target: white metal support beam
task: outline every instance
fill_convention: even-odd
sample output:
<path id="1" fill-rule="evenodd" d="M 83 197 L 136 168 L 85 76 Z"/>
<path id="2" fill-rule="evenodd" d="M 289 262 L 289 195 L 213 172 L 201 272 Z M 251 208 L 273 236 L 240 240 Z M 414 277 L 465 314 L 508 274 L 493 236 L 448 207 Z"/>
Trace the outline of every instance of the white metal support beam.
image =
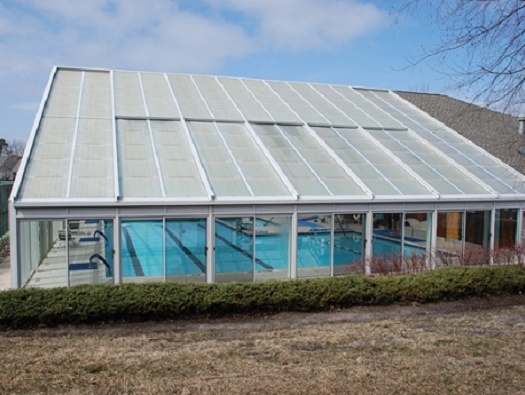
<path id="1" fill-rule="evenodd" d="M 495 241 L 496 219 L 496 210 L 494 207 L 491 211 L 491 228 L 490 232 L 489 251 L 490 249 L 489 256 L 489 264 L 492 265 L 494 264 Z"/>
<path id="2" fill-rule="evenodd" d="M 524 212 L 523 208 L 519 208 L 518 211 L 517 225 L 516 238 L 516 244 L 519 248 L 519 251 L 522 251 L 523 245 L 523 212 Z"/>
<path id="3" fill-rule="evenodd" d="M 331 214 L 331 218 L 330 241 L 330 249 L 329 276 L 332 277 L 334 276 L 335 252 L 335 215 L 338 215 L 334 213 Z"/>
<path id="4" fill-rule="evenodd" d="M 291 219 L 290 242 L 290 261 L 289 274 L 290 278 L 295 279 L 297 278 L 297 263 L 298 259 L 297 255 L 298 241 L 298 216 L 297 207 L 298 206 L 294 205 L 294 210 Z"/>
<path id="5" fill-rule="evenodd" d="M 167 251 L 166 245 L 167 247 L 166 240 L 166 229 L 167 231 L 166 217 L 163 216 L 162 221 L 162 276 L 163 282 L 166 282 L 167 272 L 167 258 L 166 249 Z"/>
<path id="6" fill-rule="evenodd" d="M 8 204 L 9 222 L 9 231 L 10 252 L 11 288 L 16 289 L 21 287 L 20 279 L 21 265 L 20 259 L 19 238 L 19 224 L 16 219 L 16 210 L 13 201 L 9 200 Z"/>
<path id="7" fill-rule="evenodd" d="M 71 149 L 69 161 L 69 166 L 67 182 L 66 196 L 67 198 L 71 197 L 71 185 L 72 181 L 73 173 L 74 160 L 76 156 L 77 140 L 80 120 L 80 116 L 85 77 L 85 72 L 81 72 L 81 76 L 77 106 L 76 116 Z"/>
<path id="8" fill-rule="evenodd" d="M 151 143 L 151 148 L 153 155 L 155 165 L 159 179 L 161 189 L 162 197 L 166 199 L 166 193 L 162 173 L 160 164 L 156 148 L 155 140 L 153 136 L 153 133 L 150 119 L 147 119 L 147 125 L 149 134 L 149 138 Z M 147 117 L 151 116 L 150 114 L 147 102 L 141 73 L 137 73 L 141 90 L 142 97 L 143 103 Z"/>
<path id="9" fill-rule="evenodd" d="M 111 105 L 112 132 L 112 145 L 113 163 L 113 167 L 114 201 L 118 201 L 121 197 L 119 170 L 118 148 L 117 129 L 116 108 L 115 97 L 114 72 L 110 70 L 110 83 Z"/>
<path id="10" fill-rule="evenodd" d="M 70 286 L 70 273 L 69 269 L 70 261 L 70 239 L 71 239 L 69 223 L 69 218 L 62 222 L 65 226 L 65 240 L 66 262 L 66 266 L 65 270 L 66 274 L 66 280 L 67 288 L 71 287 Z"/>
<path id="11" fill-rule="evenodd" d="M 214 267 L 215 259 L 215 228 L 214 217 L 212 208 L 210 206 L 208 215 L 206 219 L 206 283 L 215 283 L 215 265 Z"/>
<path id="12" fill-rule="evenodd" d="M 431 269 L 436 269 L 437 251 L 437 240 L 438 218 L 438 211 L 436 208 L 431 214 L 431 220 L 426 223 L 430 226 L 430 232 L 427 231 L 427 234 L 430 233 L 430 265 Z M 428 248 L 428 242 L 427 244 L 427 250 Z"/>
<path id="13" fill-rule="evenodd" d="M 373 257 L 372 250 L 373 252 L 373 211 L 369 210 L 366 214 L 365 223 L 365 245 L 363 259 L 365 267 L 365 275 L 371 275 L 371 265 Z"/>
<path id="14" fill-rule="evenodd" d="M 113 249 L 114 247 L 113 256 L 113 263 L 114 261 L 113 269 L 114 283 L 119 285 L 122 281 L 122 265 L 121 242 L 121 219 L 118 212 L 114 219 L 113 226 Z"/>

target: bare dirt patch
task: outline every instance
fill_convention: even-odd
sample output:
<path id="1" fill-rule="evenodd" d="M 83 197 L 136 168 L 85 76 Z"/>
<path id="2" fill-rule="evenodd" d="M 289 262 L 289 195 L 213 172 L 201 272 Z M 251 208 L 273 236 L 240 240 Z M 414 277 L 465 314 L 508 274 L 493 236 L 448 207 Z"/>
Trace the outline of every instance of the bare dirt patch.
<path id="1" fill-rule="evenodd" d="M 358 308 L 326 313 L 288 313 L 265 317 L 240 317 L 229 319 L 136 324 L 49 328 L 27 331 L 0 332 L 0 394 L 205 394 L 349 394 L 525 394 L 525 295 L 479 298 L 457 302 L 415 306 L 394 306 Z"/>

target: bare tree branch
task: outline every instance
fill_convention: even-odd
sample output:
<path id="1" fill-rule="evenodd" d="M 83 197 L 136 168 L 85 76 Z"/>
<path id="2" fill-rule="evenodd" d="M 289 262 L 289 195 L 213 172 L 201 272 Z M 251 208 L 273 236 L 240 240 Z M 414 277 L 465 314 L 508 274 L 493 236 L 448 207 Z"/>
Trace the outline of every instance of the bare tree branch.
<path id="1" fill-rule="evenodd" d="M 431 58 L 436 59 L 443 66 L 441 71 L 455 80 L 454 88 L 467 89 L 475 92 L 474 99 L 510 112 L 520 112 L 525 110 L 525 94 L 524 90 L 525 74 L 525 1 L 521 0 L 397 0 L 399 12 L 418 15 L 420 11 L 432 11 L 430 17 L 442 31 L 442 43 L 435 48 L 429 48 L 416 60 L 416 64 Z"/>

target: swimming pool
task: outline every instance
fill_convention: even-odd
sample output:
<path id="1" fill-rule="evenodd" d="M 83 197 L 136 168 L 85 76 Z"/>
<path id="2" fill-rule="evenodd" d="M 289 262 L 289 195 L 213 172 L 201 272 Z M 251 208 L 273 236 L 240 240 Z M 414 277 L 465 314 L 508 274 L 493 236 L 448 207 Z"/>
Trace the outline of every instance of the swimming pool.
<path id="1" fill-rule="evenodd" d="M 123 221 L 121 237 L 122 255 L 122 277 L 135 277 L 190 276 L 201 277 L 204 282 L 206 270 L 206 219 L 177 220 L 166 220 L 166 231 L 163 237 L 163 221 Z M 235 219 L 220 219 L 215 222 L 215 274 L 234 273 L 269 272 L 277 270 L 287 270 L 290 258 L 289 229 L 280 222 L 261 220 L 257 223 L 255 237 L 248 224 L 239 225 L 239 221 Z M 329 231 L 313 228 L 313 232 L 299 233 L 297 243 L 298 271 L 309 268 L 328 268 L 330 264 L 331 248 L 331 235 Z M 361 261 L 363 256 L 363 239 L 360 233 L 353 231 L 339 231 L 334 233 L 334 266 L 347 266 Z M 374 235 L 373 244 L 373 256 L 400 256 L 401 244 L 397 241 Z M 414 254 L 425 255 L 425 248 L 404 244 L 405 257 Z M 162 267 L 165 255 L 166 267 Z M 259 231 L 262 226 L 265 233 Z"/>

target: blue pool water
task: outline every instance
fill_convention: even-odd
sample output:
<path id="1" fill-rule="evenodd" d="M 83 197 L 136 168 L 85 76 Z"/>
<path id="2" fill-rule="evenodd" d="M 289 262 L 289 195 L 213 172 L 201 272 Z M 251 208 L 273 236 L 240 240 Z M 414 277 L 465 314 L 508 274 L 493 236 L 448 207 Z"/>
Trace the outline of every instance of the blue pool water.
<path id="1" fill-rule="evenodd" d="M 205 219 L 189 220 L 166 220 L 165 253 L 163 249 L 163 221 L 123 221 L 122 226 L 121 243 L 122 247 L 123 277 L 146 276 L 162 276 L 165 272 L 167 276 L 199 275 L 204 276 L 206 268 L 206 223 Z M 242 231 L 235 219 L 216 220 L 215 249 L 215 273 L 244 272 L 253 272 L 253 258 L 255 257 L 255 271 L 269 271 L 277 269 L 287 269 L 289 260 L 289 234 L 285 228 L 279 228 L 279 223 L 258 219 L 255 239 L 250 232 L 250 224 L 243 224 Z M 310 232 L 298 235 L 298 268 L 321 267 L 329 267 L 330 255 L 330 232 L 321 227 L 310 226 Z M 361 234 L 351 231 L 339 231 L 334 234 L 334 262 L 335 266 L 350 265 L 362 259 L 362 247 L 363 243 Z M 401 244 L 396 241 L 374 236 L 373 255 L 391 256 L 400 254 Z M 404 251 L 406 257 L 414 253 L 424 255 L 425 249 L 405 244 Z M 166 268 L 162 267 L 164 252 L 166 257 Z M 259 230 L 269 229 L 263 236 Z M 273 229 L 281 229 L 278 235 Z"/>

